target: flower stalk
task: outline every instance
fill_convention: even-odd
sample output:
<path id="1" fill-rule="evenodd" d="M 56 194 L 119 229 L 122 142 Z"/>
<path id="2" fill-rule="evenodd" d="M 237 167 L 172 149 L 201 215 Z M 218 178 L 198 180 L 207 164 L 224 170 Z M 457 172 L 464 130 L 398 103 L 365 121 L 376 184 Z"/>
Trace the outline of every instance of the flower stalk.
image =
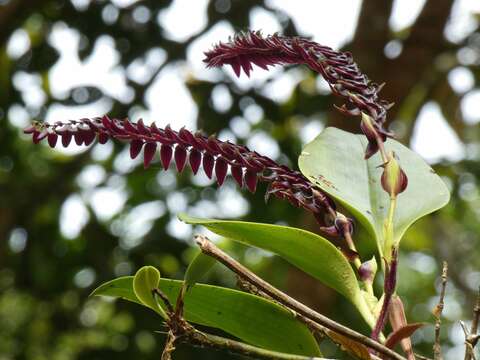
<path id="1" fill-rule="evenodd" d="M 341 213 L 337 213 L 337 216 L 334 222 L 334 227 L 338 235 L 342 237 L 346 242 L 351 254 L 346 258 L 351 258 L 351 261 L 355 267 L 359 275 L 359 278 L 366 290 L 370 295 L 374 295 L 372 283 L 373 279 L 369 279 L 368 277 L 362 277 L 362 263 L 354 241 L 352 236 L 354 228 L 353 224 L 353 220 L 348 218 Z"/>
<path id="2" fill-rule="evenodd" d="M 385 268 L 384 291 L 384 298 L 381 310 L 374 328 L 371 335 L 371 338 L 377 341 L 380 337 L 384 327 L 388 318 L 391 300 L 395 293 L 397 277 L 398 253 L 396 248 L 393 247 L 389 262 L 385 261 Z"/>
<path id="3" fill-rule="evenodd" d="M 363 283 L 365 287 L 365 288 L 370 295 L 374 295 L 373 286 L 373 282 L 375 278 L 377 271 L 377 263 L 375 257 L 372 257 L 372 259 L 367 261 L 363 263 L 359 266 L 358 271 L 359 277 Z"/>
<path id="4" fill-rule="evenodd" d="M 389 195 L 390 202 L 387 217 L 384 224 L 384 236 L 385 240 L 384 253 L 387 261 L 390 261 L 390 254 L 392 254 L 393 248 L 397 248 L 398 246 L 394 239 L 394 216 L 397 203 L 397 196 L 407 188 L 408 183 L 408 179 L 405 173 L 401 168 L 395 156 L 394 152 L 390 151 L 387 155 L 386 163 L 383 166 L 384 170 L 381 177 L 381 181 L 382 187 Z"/>

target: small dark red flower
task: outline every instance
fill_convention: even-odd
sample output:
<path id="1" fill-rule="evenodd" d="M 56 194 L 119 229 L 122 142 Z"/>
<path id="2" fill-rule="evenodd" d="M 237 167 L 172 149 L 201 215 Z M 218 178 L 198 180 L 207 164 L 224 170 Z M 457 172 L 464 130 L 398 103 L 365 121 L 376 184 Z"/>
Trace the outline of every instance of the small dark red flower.
<path id="1" fill-rule="evenodd" d="M 167 170 L 171 161 L 173 153 L 172 147 L 171 146 L 166 144 L 162 144 L 160 150 L 161 162 L 163 166 L 164 169 Z"/>

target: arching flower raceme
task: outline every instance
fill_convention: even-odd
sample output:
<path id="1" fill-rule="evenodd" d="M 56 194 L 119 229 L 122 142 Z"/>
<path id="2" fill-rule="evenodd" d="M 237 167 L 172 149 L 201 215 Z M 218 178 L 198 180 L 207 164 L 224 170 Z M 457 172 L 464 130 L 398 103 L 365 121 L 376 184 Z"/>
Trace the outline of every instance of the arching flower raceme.
<path id="1" fill-rule="evenodd" d="M 323 224 L 323 214 L 336 217 L 335 203 L 321 191 L 313 186 L 302 174 L 248 149 L 247 147 L 219 140 L 213 137 L 207 137 L 199 133 L 192 133 L 184 128 L 178 131 L 173 130 L 168 126 L 163 129 L 157 127 L 154 122 L 149 126 L 145 125 L 141 119 L 134 123 L 127 119 L 122 120 L 105 116 L 89 119 L 72 120 L 65 122 L 57 122 L 53 124 L 36 122 L 23 131 L 27 134 L 31 134 L 34 144 L 46 139 L 50 147 L 55 147 L 59 139 L 65 148 L 73 141 L 78 145 L 89 145 L 97 139 L 101 143 L 105 143 L 111 138 L 130 142 L 130 157 L 135 158 L 143 151 L 145 169 L 150 166 L 158 151 L 163 169 L 168 168 L 173 158 L 180 173 L 188 162 L 195 175 L 202 164 L 205 175 L 211 178 L 215 175 L 218 184 L 222 185 L 229 169 L 232 176 L 240 187 L 245 187 L 253 193 L 256 189 L 258 180 L 268 183 L 266 198 L 272 195 L 287 200 L 295 206 L 303 208 L 313 213 L 319 222 Z"/>
<path id="2" fill-rule="evenodd" d="M 237 145 L 183 129 L 177 132 L 168 127 L 159 130 L 153 122 L 149 127 L 140 120 L 135 124 L 127 119 L 123 120 L 115 119 L 105 116 L 100 118 L 73 120 L 51 124 L 36 122 L 24 132 L 32 134 L 33 140 L 36 144 L 46 138 L 50 146 L 54 147 L 60 137 L 63 146 L 68 146 L 72 140 L 79 144 L 89 145 L 97 138 L 100 143 L 105 143 L 109 138 L 130 141 L 130 156 L 134 158 L 143 151 L 145 168 L 150 165 L 159 149 L 161 163 L 166 170 L 173 159 L 179 172 L 183 170 L 187 161 L 195 174 L 202 164 L 206 175 L 210 178 L 215 174 L 218 184 L 222 186 L 229 169 L 232 176 L 240 186 L 255 192 L 258 180 L 268 183 L 266 198 L 272 195 L 286 200 L 313 213 L 320 224 L 325 225 L 323 218 L 326 213 L 331 217 L 332 223 L 320 228 L 325 234 L 333 236 L 344 236 L 344 232 L 353 230 L 351 219 L 346 218 L 346 223 L 338 220 L 342 218 L 336 211 L 334 202 L 300 173 L 248 149 L 244 146 Z M 242 70 L 249 76 L 254 64 L 264 69 L 277 64 L 303 64 L 322 75 L 328 83 L 333 93 L 344 98 L 347 103 L 337 109 L 348 115 L 362 115 L 360 126 L 369 141 L 364 157 L 368 158 L 377 152 L 382 142 L 393 135 L 384 129 L 387 111 L 392 105 L 379 98 L 378 94 L 382 87 L 370 81 L 360 70 L 354 62 L 350 53 L 337 51 L 304 38 L 296 37 L 286 37 L 275 34 L 265 37 L 259 32 L 247 32 L 238 34 L 225 43 L 219 43 L 206 53 L 204 61 L 208 67 L 231 65 L 236 75 L 240 76 Z"/>
<path id="3" fill-rule="evenodd" d="M 370 144 L 364 157 L 368 158 L 378 151 L 378 141 L 385 141 L 387 137 L 392 137 L 392 134 L 384 129 L 387 110 L 393 105 L 384 100 L 379 99 L 378 94 L 383 86 L 372 82 L 361 71 L 348 52 L 338 52 L 328 47 L 300 37 L 286 37 L 275 34 L 265 37 L 259 32 L 250 31 L 238 34 L 225 43 L 219 43 L 206 53 L 204 61 L 208 67 L 219 67 L 225 65 L 230 65 L 238 77 L 243 70 L 248 77 L 254 64 L 266 70 L 273 65 L 303 64 L 322 75 L 328 83 L 333 93 L 344 98 L 348 104 L 336 108 L 345 114 L 357 116 L 363 113 L 368 115 L 372 120 L 372 127 L 369 131 L 376 131 L 377 137 L 367 136 Z M 363 125 L 361 130 L 365 131 Z"/>

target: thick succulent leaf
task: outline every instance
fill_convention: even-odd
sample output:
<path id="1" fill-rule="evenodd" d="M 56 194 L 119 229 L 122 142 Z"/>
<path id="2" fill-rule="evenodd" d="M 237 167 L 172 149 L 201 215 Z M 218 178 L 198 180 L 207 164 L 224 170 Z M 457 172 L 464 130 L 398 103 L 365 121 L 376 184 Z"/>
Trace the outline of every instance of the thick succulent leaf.
<path id="1" fill-rule="evenodd" d="M 364 225 L 376 239 L 380 252 L 383 253 L 384 242 L 383 225 L 389 206 L 389 198 L 386 192 L 381 187 L 380 180 L 383 169 L 378 166 L 382 164 L 379 152 L 366 161 L 364 157 L 367 141 L 365 136 L 352 134 L 335 128 L 327 128 L 315 139 L 305 147 L 299 159 L 299 167 L 303 174 L 311 181 L 351 211 L 354 216 Z M 386 150 L 395 152 L 399 159 L 399 163 L 408 177 L 408 188 L 398 196 L 397 205 L 394 222 L 395 241 L 399 241 L 407 229 L 418 219 L 444 206 L 449 200 L 449 192 L 443 181 L 425 161 L 417 154 L 395 140 L 388 139 L 385 144 Z"/>
<path id="2" fill-rule="evenodd" d="M 281 306 L 263 298 L 247 293 L 221 287 L 199 284 L 194 284 L 185 295 L 184 317 L 190 322 L 220 329 L 248 343 L 272 350 L 288 353 L 311 356 L 321 356 L 316 340 L 305 325 L 296 320 L 293 314 Z M 133 287 L 133 277 L 129 276 L 115 279 L 102 285 L 91 294 L 122 298 L 137 303 L 141 303 L 136 296 Z M 183 284 L 180 280 L 160 279 L 159 289 L 174 303 Z"/>
<path id="3" fill-rule="evenodd" d="M 356 277 L 351 266 L 343 254 L 327 240 L 316 234 L 300 229 L 284 226 L 236 221 L 215 220 L 194 218 L 181 213 L 179 216 L 181 220 L 191 224 L 200 224 L 217 234 L 239 242 L 273 252 L 330 287 L 336 290 L 352 302 L 357 308 L 369 325 L 373 326 L 374 319 L 362 294 Z"/>

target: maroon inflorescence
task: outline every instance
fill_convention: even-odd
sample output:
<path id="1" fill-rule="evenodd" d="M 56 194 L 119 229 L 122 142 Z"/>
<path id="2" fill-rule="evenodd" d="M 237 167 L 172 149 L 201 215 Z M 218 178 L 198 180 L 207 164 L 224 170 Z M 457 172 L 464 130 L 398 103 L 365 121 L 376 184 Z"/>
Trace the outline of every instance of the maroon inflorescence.
<path id="1" fill-rule="evenodd" d="M 204 61 L 210 67 L 219 67 L 225 65 L 231 65 L 236 75 L 240 76 L 242 70 L 249 76 L 254 64 L 268 71 L 268 66 L 291 64 L 304 64 L 322 75 L 328 83 L 333 93 L 346 99 L 347 104 L 337 108 L 343 113 L 349 115 L 359 115 L 363 112 L 372 118 L 375 129 L 383 141 L 393 135 L 384 129 L 387 110 L 393 105 L 379 98 L 378 94 L 383 86 L 372 82 L 361 71 L 348 52 L 339 52 L 310 40 L 298 37 L 286 37 L 275 34 L 265 37 L 259 32 L 249 32 L 237 34 L 226 43 L 220 43 L 211 50 L 205 53 Z M 378 149 L 375 139 L 369 139 L 371 146 L 365 157 L 371 157 Z"/>
<path id="2" fill-rule="evenodd" d="M 219 140 L 213 137 L 207 137 L 199 133 L 194 134 L 184 128 L 177 132 L 173 130 L 168 126 L 163 129 L 157 127 L 153 122 L 149 127 L 140 119 L 136 124 L 127 119 L 122 120 L 105 116 L 89 119 L 71 120 L 67 122 L 57 122 L 53 124 L 36 122 L 23 131 L 27 134 L 32 134 L 33 142 L 38 143 L 46 138 L 51 147 L 55 146 L 60 136 L 63 147 L 68 146 L 73 139 L 77 145 L 89 145 L 97 138 L 100 143 L 105 143 L 109 138 L 130 141 L 130 158 L 136 158 L 143 150 L 144 168 L 148 168 L 159 150 L 161 163 L 164 169 L 168 168 L 173 157 L 179 173 L 183 170 L 188 160 L 193 173 L 197 173 L 201 164 L 206 175 L 210 178 L 215 174 L 218 184 L 222 185 L 229 169 L 234 179 L 241 187 L 245 187 L 253 193 L 256 189 L 258 180 L 268 183 L 266 196 L 274 195 L 280 198 L 285 199 L 297 207 L 301 207 L 313 213 L 320 222 L 325 213 L 335 216 L 335 206 L 332 200 L 322 192 L 314 187 L 302 174 L 248 149 L 247 147 Z"/>

